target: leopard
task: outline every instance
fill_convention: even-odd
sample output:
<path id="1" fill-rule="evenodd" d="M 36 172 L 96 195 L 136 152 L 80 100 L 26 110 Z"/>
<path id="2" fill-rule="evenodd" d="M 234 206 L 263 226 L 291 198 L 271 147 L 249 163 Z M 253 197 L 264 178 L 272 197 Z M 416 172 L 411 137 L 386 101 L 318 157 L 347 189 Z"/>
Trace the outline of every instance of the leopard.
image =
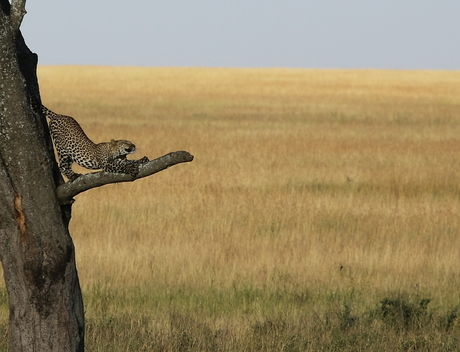
<path id="1" fill-rule="evenodd" d="M 75 163 L 87 169 L 95 170 L 100 169 L 106 172 L 128 174 L 136 178 L 139 172 L 139 166 L 148 162 L 150 160 L 145 156 L 138 160 L 131 160 L 127 159 L 127 155 L 132 154 L 136 151 L 136 147 L 131 141 L 125 140 L 115 140 L 113 139 L 109 142 L 94 143 L 86 134 L 80 125 L 73 117 L 65 115 L 58 114 L 52 111 L 32 98 L 31 103 L 33 110 L 42 114 L 49 119 L 49 129 L 59 160 L 59 171 L 71 182 L 75 180 L 82 175 L 72 170 L 72 164 Z"/>

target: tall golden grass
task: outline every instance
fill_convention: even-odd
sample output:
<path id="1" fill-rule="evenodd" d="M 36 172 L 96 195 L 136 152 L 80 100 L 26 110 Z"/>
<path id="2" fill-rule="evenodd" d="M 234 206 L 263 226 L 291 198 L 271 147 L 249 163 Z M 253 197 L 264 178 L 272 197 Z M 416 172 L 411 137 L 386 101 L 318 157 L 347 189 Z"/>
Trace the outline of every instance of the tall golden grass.
<path id="1" fill-rule="evenodd" d="M 224 302 L 232 299 L 225 294 L 250 289 L 262 294 L 279 292 L 308 300 L 308 308 L 320 312 L 335 295 L 353 293 L 356 310 L 364 310 L 393 291 L 430 297 L 434 306 L 441 310 L 459 306 L 460 210 L 460 72 L 432 71 L 155 68 L 41 67 L 39 71 L 42 99 L 46 106 L 56 112 L 74 116 L 94 142 L 128 138 L 137 145 L 137 158 L 146 155 L 152 159 L 174 150 L 187 150 L 195 156 L 195 160 L 133 183 L 107 186 L 76 196 L 70 233 L 75 241 L 80 280 L 88 301 L 87 316 L 94 319 L 100 313 L 91 297 L 98 292 L 149 295 L 161 303 L 141 303 L 142 309 L 161 313 L 176 306 L 172 292 L 222 292 Z M 232 307 L 222 308 L 221 324 L 243 324 L 245 311 L 256 317 L 280 310 L 296 316 L 296 306 L 277 306 L 270 295 L 272 304 L 249 300 L 245 307 L 244 299 Z M 121 314 L 137 311 L 135 307 L 117 302 L 112 304 L 108 295 L 106 313 Z M 195 314 L 204 303 L 185 301 L 180 308 Z"/>

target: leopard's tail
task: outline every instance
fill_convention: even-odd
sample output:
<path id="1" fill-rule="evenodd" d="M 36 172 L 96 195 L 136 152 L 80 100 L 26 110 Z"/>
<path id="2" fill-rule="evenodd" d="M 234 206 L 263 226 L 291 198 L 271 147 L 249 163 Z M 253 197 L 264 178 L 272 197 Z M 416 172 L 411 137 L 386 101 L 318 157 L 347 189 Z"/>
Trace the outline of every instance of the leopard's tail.
<path id="1" fill-rule="evenodd" d="M 41 114 L 50 119 L 55 119 L 58 115 L 50 110 L 40 103 L 40 102 L 36 97 L 31 94 L 29 94 L 30 101 L 31 105 L 32 108 L 35 113 L 40 115 Z"/>
<path id="2" fill-rule="evenodd" d="M 41 105 L 41 113 L 51 120 L 59 116 L 59 115 L 50 110 L 43 105 Z"/>

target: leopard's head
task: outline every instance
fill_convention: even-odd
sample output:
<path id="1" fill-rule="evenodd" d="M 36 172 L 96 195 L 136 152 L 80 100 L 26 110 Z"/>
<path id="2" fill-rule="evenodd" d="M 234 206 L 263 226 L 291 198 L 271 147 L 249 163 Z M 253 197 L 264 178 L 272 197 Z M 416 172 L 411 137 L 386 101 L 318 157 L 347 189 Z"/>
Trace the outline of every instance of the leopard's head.
<path id="1" fill-rule="evenodd" d="M 114 154 L 119 157 L 134 153 L 136 149 L 135 145 L 129 141 L 125 140 L 111 140 L 110 145 L 111 143 L 111 148 Z"/>

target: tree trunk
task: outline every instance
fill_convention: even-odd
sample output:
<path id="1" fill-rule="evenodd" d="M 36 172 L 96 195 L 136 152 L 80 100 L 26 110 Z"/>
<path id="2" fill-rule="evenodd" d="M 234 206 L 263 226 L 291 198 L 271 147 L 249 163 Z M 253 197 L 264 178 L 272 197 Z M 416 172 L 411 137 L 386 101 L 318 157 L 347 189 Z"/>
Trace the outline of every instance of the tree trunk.
<path id="1" fill-rule="evenodd" d="M 84 351 L 84 312 L 80 287 L 75 262 L 75 249 L 68 230 L 74 196 L 81 192 L 113 182 L 127 182 L 154 174 L 176 164 L 193 161 L 193 156 L 185 151 L 173 152 L 151 161 L 144 157 L 139 165 L 137 176 L 100 172 L 81 176 L 73 182 L 65 184 L 56 164 L 51 140 L 45 118 L 32 113 L 29 104 L 29 93 L 40 99 L 36 74 L 37 56 L 28 49 L 19 31 L 19 27 L 25 12 L 25 0 L 12 0 L 11 7 L 8 0 L 0 0 L 0 255 L 8 294 L 10 314 L 9 337 L 9 351 L 60 352 Z M 135 161 L 124 160 L 120 162 L 139 164 Z"/>
<path id="2" fill-rule="evenodd" d="M 14 351 L 84 351 L 84 314 L 81 294 L 75 262 L 75 251 L 67 226 L 69 221 L 70 205 L 60 206 L 56 194 L 56 180 L 54 156 L 50 152 L 49 135 L 44 121 L 35 118 L 29 107 L 26 90 L 27 83 L 32 89 L 38 87 L 33 77 L 23 77 L 35 72 L 31 68 L 37 63 L 33 56 L 24 51 L 18 29 L 22 18 L 20 1 L 12 2 L 11 15 L 8 1 L 2 0 L 0 15 L 0 220 L 0 253 L 9 301 L 10 316 L 9 337 L 9 350 Z"/>

